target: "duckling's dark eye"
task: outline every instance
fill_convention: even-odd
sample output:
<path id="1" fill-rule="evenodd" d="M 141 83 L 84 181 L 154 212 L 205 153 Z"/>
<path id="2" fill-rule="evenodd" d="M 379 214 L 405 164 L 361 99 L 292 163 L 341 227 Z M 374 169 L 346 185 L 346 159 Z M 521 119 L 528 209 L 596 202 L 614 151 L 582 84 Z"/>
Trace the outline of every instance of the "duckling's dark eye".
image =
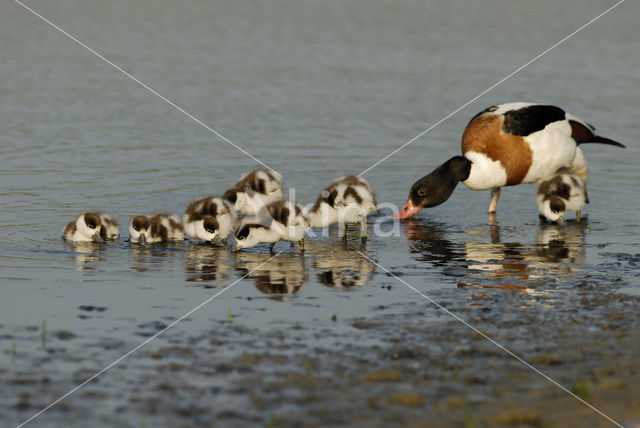
<path id="1" fill-rule="evenodd" d="M 423 189 L 419 189 L 417 193 L 418 193 L 419 196 L 426 196 L 427 191 Z"/>
<path id="2" fill-rule="evenodd" d="M 88 224 L 88 226 L 90 229 L 94 229 L 95 227 L 96 226 L 92 224 Z"/>
<path id="3" fill-rule="evenodd" d="M 238 231 L 236 235 L 236 239 L 239 240 L 243 240 L 247 237 L 249 233 L 249 229 L 246 227 L 244 227 Z"/>
<path id="4" fill-rule="evenodd" d="M 139 231 L 140 230 L 138 226 L 134 226 L 134 230 L 137 231 Z"/>
<path id="5" fill-rule="evenodd" d="M 215 222 L 213 221 L 209 218 L 207 218 L 204 222 L 204 224 L 203 225 L 205 230 L 210 233 L 214 233 L 215 232 L 217 228 Z"/>

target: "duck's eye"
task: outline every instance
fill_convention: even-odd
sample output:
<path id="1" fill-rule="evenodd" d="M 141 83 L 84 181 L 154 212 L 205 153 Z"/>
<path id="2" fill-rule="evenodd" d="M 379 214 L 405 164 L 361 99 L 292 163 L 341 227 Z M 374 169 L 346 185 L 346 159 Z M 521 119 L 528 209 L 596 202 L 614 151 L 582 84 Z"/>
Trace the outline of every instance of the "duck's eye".
<path id="1" fill-rule="evenodd" d="M 246 238 L 243 236 L 237 236 L 236 239 L 240 240 L 244 240 Z"/>
<path id="2" fill-rule="evenodd" d="M 95 227 L 95 225 L 93 224 L 88 224 L 88 226 L 90 229 L 94 229 Z"/>
<path id="3" fill-rule="evenodd" d="M 137 231 L 139 231 L 140 230 L 138 226 L 134 226 L 134 230 Z"/>
<path id="4" fill-rule="evenodd" d="M 418 193 L 419 196 L 426 196 L 427 191 L 423 189 L 419 189 L 417 193 Z"/>

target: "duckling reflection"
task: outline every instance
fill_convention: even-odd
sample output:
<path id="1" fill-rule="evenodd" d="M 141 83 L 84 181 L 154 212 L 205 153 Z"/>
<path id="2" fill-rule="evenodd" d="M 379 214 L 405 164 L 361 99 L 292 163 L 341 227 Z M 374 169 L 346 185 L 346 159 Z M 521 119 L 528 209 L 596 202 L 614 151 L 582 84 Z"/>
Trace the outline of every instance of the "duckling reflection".
<path id="1" fill-rule="evenodd" d="M 540 224 L 536 238 L 536 255 L 542 259 L 550 263 L 577 264 L 583 264 L 586 256 L 586 248 L 585 244 L 586 238 L 586 229 L 587 221 L 581 223 L 566 223 L 562 226 L 550 224 Z"/>
<path id="2" fill-rule="evenodd" d="M 136 243 L 131 243 L 129 246 L 130 262 L 132 266 L 132 269 L 138 272 L 146 272 L 154 265 L 165 264 L 170 263 L 173 259 L 180 251 L 182 247 L 182 243 L 170 242 L 151 245 L 144 245 Z"/>
<path id="3" fill-rule="evenodd" d="M 187 248 L 185 252 L 185 274 L 187 282 L 197 282 L 208 283 L 229 280 L 229 274 L 232 269 L 233 260 L 231 254 L 223 248 L 215 247 L 207 243 L 192 243 Z M 216 286 L 212 284 L 201 284 L 206 288 L 212 288 Z"/>
<path id="4" fill-rule="evenodd" d="M 67 243 L 65 246 L 67 251 L 74 254 L 71 255 L 75 261 L 76 265 L 76 270 L 82 271 L 83 270 L 98 270 L 98 264 L 102 259 L 101 254 L 103 246 L 102 242 L 95 242 L 89 241 L 87 242 L 81 242 Z"/>
<path id="5" fill-rule="evenodd" d="M 316 271 L 318 281 L 322 284 L 331 287 L 358 287 L 366 285 L 369 281 L 376 267 L 373 263 L 369 262 L 357 253 L 347 248 L 338 248 L 334 242 L 313 242 L 310 249 L 314 257 L 313 266 Z"/>
<path id="6" fill-rule="evenodd" d="M 298 253 L 283 253 L 274 258 L 261 266 L 259 266 L 270 258 L 270 254 L 247 252 L 236 253 L 237 269 L 244 274 L 251 272 L 250 277 L 255 279 L 255 286 L 260 292 L 270 295 L 279 295 L 268 297 L 274 300 L 282 301 L 286 300 L 286 296 L 296 294 L 304 287 L 304 284 L 308 279 L 304 263 L 304 256 Z"/>

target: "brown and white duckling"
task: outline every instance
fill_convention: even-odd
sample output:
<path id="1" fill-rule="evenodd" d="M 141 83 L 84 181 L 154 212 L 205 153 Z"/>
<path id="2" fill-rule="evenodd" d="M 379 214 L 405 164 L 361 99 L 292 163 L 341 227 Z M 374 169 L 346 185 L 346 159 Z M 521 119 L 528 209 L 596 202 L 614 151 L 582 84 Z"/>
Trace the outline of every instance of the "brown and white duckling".
<path id="1" fill-rule="evenodd" d="M 184 240 L 185 236 L 183 228 L 178 217 L 174 215 L 162 214 L 155 214 L 151 216 L 141 215 L 137 215 L 133 217 L 129 225 L 130 241 L 142 244 Z"/>
<path id="2" fill-rule="evenodd" d="M 336 179 L 321 192 L 312 208 L 307 213 L 311 227 L 325 227 L 338 222 L 343 229 L 346 237 L 346 223 L 361 223 L 361 236 L 365 238 L 367 229 L 366 217 L 371 213 L 378 212 L 375 196 L 369 183 L 363 178 L 355 176 L 344 176 Z"/>
<path id="3" fill-rule="evenodd" d="M 292 242 L 298 242 L 302 251 L 304 251 L 304 237 L 310 228 L 309 222 L 302 206 L 291 201 L 287 200 L 279 200 L 270 203 L 261 209 L 255 216 L 245 217 L 242 221 L 235 235 L 236 242 L 234 247 L 234 251 L 255 246 L 261 243 L 270 243 L 270 250 L 272 250 L 276 242 L 283 240 Z"/>
<path id="4" fill-rule="evenodd" d="M 118 240 L 120 233 L 120 229 L 116 221 L 110 216 L 106 214 L 99 214 L 102 225 L 100 234 L 101 238 L 105 241 L 113 241 Z"/>
<path id="5" fill-rule="evenodd" d="M 233 188 L 228 190 L 223 194 L 223 198 L 233 204 L 235 210 L 245 215 L 250 215 L 255 214 L 264 206 L 274 201 L 283 199 L 282 180 L 280 176 L 273 172 L 266 169 L 259 169 L 243 174 Z"/>
<path id="6" fill-rule="evenodd" d="M 581 211 L 585 203 L 589 203 L 585 183 L 576 175 L 564 173 L 557 173 L 548 179 L 540 182 L 538 187 L 536 200 L 538 207 L 540 219 L 561 223 L 563 222 L 566 211 L 575 211 L 577 220 L 579 223 Z"/>
<path id="7" fill-rule="evenodd" d="M 237 214 L 231 203 L 221 198 L 215 197 L 206 197 L 194 201 L 189 204 L 183 217 L 184 225 L 184 230 L 188 236 L 194 238 L 212 242 L 219 245 L 226 245 L 226 240 L 235 230 L 237 223 Z"/>
<path id="8" fill-rule="evenodd" d="M 65 241 L 72 242 L 88 242 L 92 241 L 97 242 L 101 240 L 117 240 L 119 236 L 119 228 L 117 224 L 109 215 L 92 212 L 83 212 L 74 220 L 68 223 L 63 230 L 62 236 Z"/>

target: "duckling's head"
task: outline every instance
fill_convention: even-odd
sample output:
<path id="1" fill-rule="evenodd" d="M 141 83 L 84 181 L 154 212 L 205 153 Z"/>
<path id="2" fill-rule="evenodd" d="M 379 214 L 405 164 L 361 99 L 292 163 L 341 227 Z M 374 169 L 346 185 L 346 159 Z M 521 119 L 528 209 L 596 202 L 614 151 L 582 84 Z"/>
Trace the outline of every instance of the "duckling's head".
<path id="1" fill-rule="evenodd" d="M 102 223 L 98 214 L 93 212 L 86 212 L 80 215 L 76 221 L 76 227 L 79 232 L 85 237 L 89 240 L 100 241 L 100 235 L 102 228 Z"/>
<path id="2" fill-rule="evenodd" d="M 252 247 L 266 241 L 268 230 L 268 226 L 263 225 L 256 222 L 249 222 L 241 225 L 235 235 L 235 244 L 233 248 L 234 251 L 238 251 L 242 249 Z"/>
<path id="3" fill-rule="evenodd" d="M 145 244 L 148 240 L 148 236 L 150 229 L 150 219 L 145 215 L 137 215 L 132 218 L 129 226 L 130 242 L 136 242 L 140 244 Z"/>
<path id="4" fill-rule="evenodd" d="M 562 223 L 563 221 L 566 210 L 566 205 L 564 200 L 559 196 L 554 195 L 544 200 L 539 210 L 541 215 L 551 222 Z"/>

